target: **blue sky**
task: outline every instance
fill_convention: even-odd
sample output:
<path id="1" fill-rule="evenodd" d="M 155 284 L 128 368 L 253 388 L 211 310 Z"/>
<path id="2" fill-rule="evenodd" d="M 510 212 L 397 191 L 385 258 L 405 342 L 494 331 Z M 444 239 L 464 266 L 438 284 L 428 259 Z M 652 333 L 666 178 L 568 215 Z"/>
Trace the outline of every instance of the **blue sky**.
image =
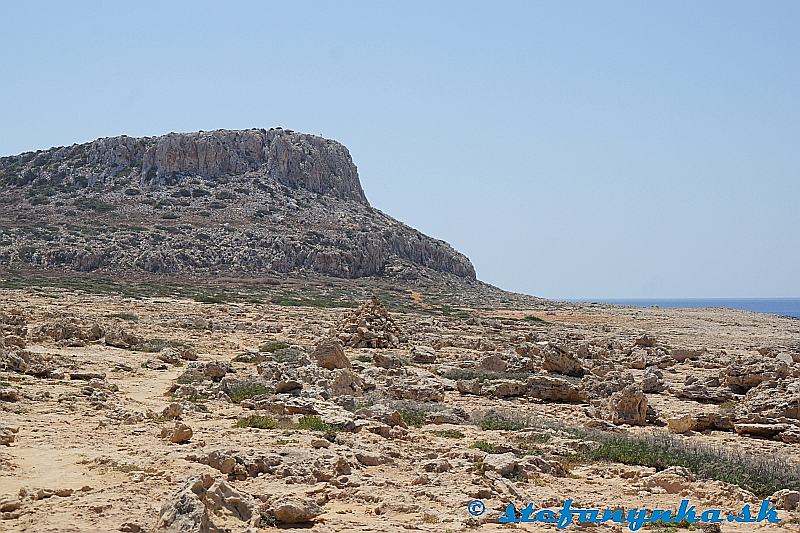
<path id="1" fill-rule="evenodd" d="M 337 139 L 349 146 L 371 204 L 431 235 L 448 241 L 472 258 L 481 279 L 508 289 L 551 297 L 701 297 L 800 296 L 800 3 L 792 1 L 553 2 L 46 2 L 28 1 L 2 4 L 0 155 L 126 133 L 135 136 L 204 129 L 282 126 Z"/>

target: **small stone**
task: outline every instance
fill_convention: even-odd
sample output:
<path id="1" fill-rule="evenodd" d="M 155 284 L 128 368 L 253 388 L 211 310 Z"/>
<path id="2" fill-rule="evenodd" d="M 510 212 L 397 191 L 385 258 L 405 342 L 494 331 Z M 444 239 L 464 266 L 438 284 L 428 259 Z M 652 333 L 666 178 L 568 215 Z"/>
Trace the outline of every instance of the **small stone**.
<path id="1" fill-rule="evenodd" d="M 174 427 L 162 429 L 161 437 L 167 439 L 173 443 L 179 444 L 188 442 L 192 438 L 193 432 L 191 428 L 182 422 L 176 422 Z"/>
<path id="2" fill-rule="evenodd" d="M 175 419 L 180 417 L 183 412 L 183 405 L 177 402 L 173 402 L 163 409 L 162 413 L 162 417 L 168 419 Z"/>

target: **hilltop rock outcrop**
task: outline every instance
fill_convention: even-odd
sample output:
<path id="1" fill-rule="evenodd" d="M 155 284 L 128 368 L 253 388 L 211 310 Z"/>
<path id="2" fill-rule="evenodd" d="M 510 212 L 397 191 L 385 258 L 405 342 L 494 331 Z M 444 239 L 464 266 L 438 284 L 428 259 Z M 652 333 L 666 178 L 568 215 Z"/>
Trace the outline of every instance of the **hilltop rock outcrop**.
<path id="1" fill-rule="evenodd" d="M 415 280 L 436 272 L 468 280 L 476 279 L 471 261 L 444 242 L 430 238 L 371 207 L 363 191 L 356 168 L 346 147 L 335 141 L 279 128 L 167 134 L 159 137 L 134 138 L 125 136 L 99 139 L 93 142 L 0 158 L 0 190 L 5 201 L 0 205 L 0 265 L 68 268 L 79 271 L 228 274 L 251 277 L 270 274 L 313 273 L 345 278 L 376 276 Z"/>

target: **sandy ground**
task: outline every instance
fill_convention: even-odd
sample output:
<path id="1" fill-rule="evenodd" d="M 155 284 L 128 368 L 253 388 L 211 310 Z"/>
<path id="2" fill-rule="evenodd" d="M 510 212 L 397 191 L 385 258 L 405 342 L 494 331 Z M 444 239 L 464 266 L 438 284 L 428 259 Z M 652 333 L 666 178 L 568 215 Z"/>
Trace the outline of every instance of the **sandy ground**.
<path id="1" fill-rule="evenodd" d="M 286 472 L 227 481 L 230 486 L 254 496 L 265 506 L 288 494 L 319 503 L 324 511 L 304 528 L 314 531 L 432 531 L 497 530 L 552 531 L 555 527 L 530 524 L 502 525 L 493 522 L 509 501 L 555 507 L 569 497 L 578 505 L 601 508 L 674 508 L 685 497 L 700 508 L 738 509 L 745 501 L 756 505 L 761 499 L 720 481 L 701 481 L 649 486 L 655 469 L 611 463 L 578 462 L 564 477 L 546 474 L 499 482 L 487 478 L 479 467 L 484 453 L 471 446 L 476 440 L 515 446 L 515 431 L 488 431 L 471 424 L 426 424 L 389 439 L 368 431 L 338 433 L 329 448 L 313 447 L 320 434 L 296 428 L 267 430 L 233 427 L 239 418 L 253 411 L 216 397 L 185 407 L 181 420 L 194 431 L 190 442 L 176 445 L 160 437 L 162 428 L 172 425 L 157 415 L 173 401 L 167 391 L 186 368 L 186 361 L 157 371 L 142 365 L 157 354 L 109 346 L 100 340 L 73 347 L 49 337 L 35 338 L 34 331 L 63 317 L 73 317 L 78 323 L 120 327 L 145 339 L 165 339 L 190 344 L 201 361 L 229 361 L 274 339 L 310 349 L 347 312 L 343 310 L 239 303 L 205 304 L 179 299 L 134 299 L 43 289 L 0 291 L 0 311 L 18 310 L 25 319 L 28 333 L 25 350 L 53 358 L 68 370 L 106 374 L 100 400 L 83 393 L 88 381 L 0 372 L 0 382 L 23 393 L 17 402 L 0 402 L 0 425 L 18 429 L 13 445 L 0 447 L 0 501 L 19 501 L 19 508 L 2 514 L 0 531 L 41 532 L 102 531 L 155 531 L 161 508 L 186 480 L 206 472 L 224 479 L 218 470 L 186 458 L 218 450 L 249 450 L 281 456 Z M 626 345 L 646 331 L 670 346 L 702 347 L 719 357 L 750 356 L 764 346 L 790 346 L 800 340 L 800 321 L 743 312 L 716 310 L 633 309 L 574 305 L 512 310 L 476 310 L 471 314 L 483 321 L 410 313 L 394 317 L 410 336 L 398 349 L 382 351 L 405 358 L 414 344 L 438 345 L 437 364 L 459 364 L 495 352 L 512 351 L 526 334 L 613 338 Z M 503 399 L 464 395 L 448 389 L 443 404 L 473 412 L 495 407 L 562 424 L 587 423 L 586 405 L 553 403 L 522 397 Z M 732 432 L 713 431 L 684 437 L 800 464 L 800 445 L 744 437 Z M 648 394 L 648 401 L 661 417 L 719 408 L 662 394 Z M 769 530 L 800 531 L 799 512 L 781 511 L 782 526 L 722 523 L 721 532 Z M 334 481 L 307 481 L 302 468 L 317 462 L 324 471 L 339 456 L 351 465 L 349 474 L 332 477 Z M 688 376 L 705 370 L 682 363 L 664 371 L 667 383 L 682 383 Z M 489 510 L 481 519 L 470 518 L 466 503 L 480 496 Z M 380 456 L 382 464 L 367 466 L 352 458 L 354 450 L 367 450 Z M 373 348 L 347 348 L 346 354 L 352 361 L 373 356 Z M 447 472 L 425 472 L 424 463 L 444 459 L 449 465 Z M 547 327 L 518 320 L 498 321 L 497 317 L 522 318 L 532 315 L 548 321 Z M 233 363 L 237 376 L 255 372 L 253 363 Z M 556 434 L 543 448 L 571 445 L 571 441 Z M 246 531 L 248 525 L 221 517 L 231 531 Z M 595 531 L 624 531 L 622 525 L 590 527 Z M 131 313 L 137 320 L 120 319 L 118 313 Z M 424 307 L 424 295 L 416 293 L 413 298 Z M 654 428 L 627 428 L 631 432 L 650 431 Z"/>

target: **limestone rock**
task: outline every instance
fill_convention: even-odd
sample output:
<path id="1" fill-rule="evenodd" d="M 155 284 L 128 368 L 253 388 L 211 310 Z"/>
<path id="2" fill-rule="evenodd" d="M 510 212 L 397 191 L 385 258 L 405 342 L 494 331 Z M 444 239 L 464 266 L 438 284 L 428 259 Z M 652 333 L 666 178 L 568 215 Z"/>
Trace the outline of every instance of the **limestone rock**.
<path id="1" fill-rule="evenodd" d="M 487 454 L 483 460 L 483 466 L 488 470 L 493 471 L 504 477 L 512 474 L 518 465 L 518 461 L 515 455 L 511 452 L 499 454 Z"/>
<path id="2" fill-rule="evenodd" d="M 286 524 L 299 524 L 311 522 L 318 516 L 323 513 L 323 509 L 315 503 L 307 498 L 302 499 L 298 498 L 284 498 L 273 504 L 271 513 L 279 523 Z"/>
<path id="3" fill-rule="evenodd" d="M 174 427 L 162 429 L 161 437 L 169 440 L 170 442 L 178 444 L 186 443 L 191 439 L 193 432 L 191 428 L 182 422 L 176 422 Z"/>
<path id="4" fill-rule="evenodd" d="M 800 508 L 800 492 L 788 489 L 783 489 L 776 492 L 770 496 L 769 500 L 778 507 L 778 509 L 793 511 Z"/>
<path id="5" fill-rule="evenodd" d="M 436 362 L 436 352 L 433 347 L 418 345 L 413 346 L 411 351 L 412 361 L 415 363 L 425 364 L 432 363 Z"/>
<path id="6" fill-rule="evenodd" d="M 702 412 L 671 417 L 666 420 L 667 426 L 669 431 L 675 433 L 686 433 L 690 431 L 695 431 L 699 432 L 711 429 L 724 430 L 733 430 L 733 422 L 728 418 L 718 413 L 708 412 Z"/>
<path id="7" fill-rule="evenodd" d="M 575 356 L 567 351 L 565 347 L 550 343 L 544 351 L 544 359 L 541 367 L 546 371 L 571 376 L 581 377 L 585 372 L 581 364 Z"/>
<path id="8" fill-rule="evenodd" d="M 11 387 L 0 387 L 0 401 L 11 402 L 15 402 L 21 400 L 21 395 L 18 389 Z"/>
<path id="9" fill-rule="evenodd" d="M 575 385 L 566 380 L 545 375 L 535 375 L 529 377 L 527 381 L 527 395 L 547 401 L 573 403 L 586 401 L 586 396 L 584 392 Z"/>
<path id="10" fill-rule="evenodd" d="M 635 340 L 635 346 L 648 347 L 650 348 L 655 347 L 657 341 L 655 337 L 649 334 L 644 334 Z"/>
<path id="11" fill-rule="evenodd" d="M 790 373 L 789 367 L 786 363 L 781 361 L 767 362 L 755 362 L 738 359 L 730 364 L 721 374 L 721 378 L 722 382 L 736 392 L 744 393 L 749 390 L 765 381 L 776 381 L 787 377 Z"/>
<path id="12" fill-rule="evenodd" d="M 143 339 L 136 335 L 124 329 L 117 327 L 113 327 L 105 332 L 105 341 L 106 345 L 125 349 L 129 349 L 143 342 Z"/>
<path id="13" fill-rule="evenodd" d="M 493 372 L 503 372 L 507 369 L 507 364 L 501 355 L 497 354 L 493 354 L 485 357 L 481 360 L 480 365 L 481 369 Z"/>
<path id="14" fill-rule="evenodd" d="M 318 366 L 331 370 L 351 367 L 351 363 L 344 353 L 342 345 L 336 338 L 325 338 L 318 343 L 311 354 L 311 358 L 316 362 Z"/>
<path id="15" fill-rule="evenodd" d="M 183 407 L 180 403 L 176 402 L 172 402 L 166 407 L 162 410 L 161 416 L 166 419 L 173 419 L 180 418 L 183 412 Z"/>
<path id="16" fill-rule="evenodd" d="M 186 273 L 276 274 L 310 272 L 345 278 L 378 276 L 407 279 L 425 279 L 432 272 L 475 280 L 475 270 L 469 260 L 445 243 L 426 236 L 370 207 L 348 150 L 338 142 L 279 128 L 167 134 L 159 137 L 134 138 L 125 136 L 99 139 L 93 142 L 0 158 L 0 186 L 4 194 L 11 192 L 7 205 L 22 205 L 37 217 L 47 217 L 55 224 L 71 224 L 81 230 L 52 237 L 28 231 L 26 224 L 3 225 L 10 238 L 0 240 L 0 262 L 83 271 Z M 132 227 L 158 220 L 171 228 L 162 239 L 137 239 L 136 230 L 119 227 L 108 219 L 123 216 Z M 206 220 L 190 226 L 180 222 L 198 212 L 207 213 Z M 53 191 L 44 202 L 29 201 L 42 190 Z M 0 216 L 12 212 L 10 207 L 0 207 Z"/>
<path id="17" fill-rule="evenodd" d="M 666 386 L 664 382 L 663 373 L 660 369 L 651 367 L 649 367 L 645 370 L 642 382 L 642 388 L 644 393 L 659 393 L 665 390 Z"/>
<path id="18" fill-rule="evenodd" d="M 399 346 L 402 333 L 379 298 L 373 296 L 370 300 L 348 314 L 339 324 L 336 328 L 339 340 L 347 346 L 362 348 L 395 348 Z"/>
<path id="19" fill-rule="evenodd" d="M 621 390 L 612 394 L 609 398 L 601 403 L 599 413 L 602 418 L 611 422 L 616 425 L 624 424 L 635 425 L 645 425 L 648 411 L 648 403 L 646 397 L 640 388 L 635 385 L 629 385 Z"/>
<path id="20" fill-rule="evenodd" d="M 5 426 L 0 426 L 0 445 L 9 446 L 15 442 L 16 438 L 17 429 Z"/>
<path id="21" fill-rule="evenodd" d="M 231 526 L 241 529 L 249 525 L 255 525 L 254 513 L 256 505 L 252 497 L 232 488 L 223 480 L 216 479 L 206 473 L 198 477 L 190 479 L 180 488 L 176 495 L 162 505 L 155 531 L 174 533 L 214 533 L 226 530 Z"/>

